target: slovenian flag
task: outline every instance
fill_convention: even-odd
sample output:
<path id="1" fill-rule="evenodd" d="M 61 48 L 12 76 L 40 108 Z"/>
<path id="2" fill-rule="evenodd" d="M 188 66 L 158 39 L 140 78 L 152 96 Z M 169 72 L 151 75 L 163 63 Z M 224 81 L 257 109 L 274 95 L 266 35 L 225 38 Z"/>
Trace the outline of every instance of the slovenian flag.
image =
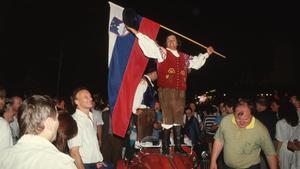
<path id="1" fill-rule="evenodd" d="M 144 55 L 139 46 L 137 40 L 132 33 L 127 30 L 123 21 L 123 14 L 124 8 L 110 2 L 110 11 L 109 26 L 108 30 L 109 34 L 109 40 L 108 63 L 109 68 L 108 83 L 108 94 L 110 107 L 112 115 L 112 125 L 113 133 L 119 136 L 124 137 L 126 133 L 130 120 L 132 112 L 133 99 L 138 84 L 142 77 L 147 64 L 148 60 Z M 160 26 L 159 24 L 140 16 L 136 16 L 138 31 L 148 36 L 152 39 L 156 39 Z"/>

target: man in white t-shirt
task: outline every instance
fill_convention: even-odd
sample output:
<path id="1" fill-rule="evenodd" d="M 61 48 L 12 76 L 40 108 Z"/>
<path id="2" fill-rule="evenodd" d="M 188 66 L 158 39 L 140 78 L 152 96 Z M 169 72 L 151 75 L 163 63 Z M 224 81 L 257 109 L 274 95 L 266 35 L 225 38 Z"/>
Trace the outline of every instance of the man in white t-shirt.
<path id="1" fill-rule="evenodd" d="M 78 129 L 78 135 L 68 141 L 68 146 L 70 150 L 70 155 L 75 159 L 75 163 L 78 169 L 93 169 L 100 168 L 102 165 L 103 158 L 99 148 L 99 145 L 97 137 L 97 130 L 96 125 L 94 122 L 92 113 L 90 111 L 92 107 L 92 97 L 89 91 L 85 88 L 77 88 L 73 93 L 72 98 L 72 102 L 75 107 L 76 105 L 76 111 L 72 116 L 77 123 Z"/>

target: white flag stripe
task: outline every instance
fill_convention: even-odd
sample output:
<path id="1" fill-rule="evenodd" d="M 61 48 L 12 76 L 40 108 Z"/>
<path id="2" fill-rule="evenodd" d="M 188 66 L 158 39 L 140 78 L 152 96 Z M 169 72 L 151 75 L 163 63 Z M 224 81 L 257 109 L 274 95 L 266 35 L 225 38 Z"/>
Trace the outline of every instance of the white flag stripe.
<path id="1" fill-rule="evenodd" d="M 109 2 L 110 8 L 110 13 L 108 29 L 109 36 L 109 40 L 108 57 L 108 67 L 110 66 L 110 62 L 111 60 L 112 54 L 117 37 L 117 35 L 111 32 L 110 31 L 110 25 L 113 18 L 115 17 L 121 20 L 123 19 L 122 16 L 122 15 L 124 8 L 117 5 L 111 2 Z"/>

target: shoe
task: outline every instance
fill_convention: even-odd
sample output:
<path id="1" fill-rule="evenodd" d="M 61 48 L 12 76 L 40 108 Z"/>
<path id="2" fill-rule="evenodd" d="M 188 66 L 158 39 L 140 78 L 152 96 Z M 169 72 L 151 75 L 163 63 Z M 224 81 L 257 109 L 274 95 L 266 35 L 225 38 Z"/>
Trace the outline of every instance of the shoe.
<path id="1" fill-rule="evenodd" d="M 168 154 L 169 156 L 169 152 L 170 136 L 170 129 L 163 129 L 163 133 L 162 144 L 162 154 L 167 156 Z"/>
<path id="2" fill-rule="evenodd" d="M 181 154 L 187 156 L 187 153 L 182 149 L 181 144 L 181 126 L 173 126 L 174 142 L 175 146 L 174 148 L 174 152 L 180 153 Z"/>

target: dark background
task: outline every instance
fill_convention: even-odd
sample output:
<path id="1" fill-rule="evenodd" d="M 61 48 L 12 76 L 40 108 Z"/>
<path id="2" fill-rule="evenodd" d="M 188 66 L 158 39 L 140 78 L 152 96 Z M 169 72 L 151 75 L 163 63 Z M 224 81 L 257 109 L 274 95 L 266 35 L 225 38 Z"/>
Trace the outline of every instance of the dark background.
<path id="1" fill-rule="evenodd" d="M 228 59 L 223 59 L 215 55 L 208 59 L 207 63 L 198 71 L 192 71 L 188 79 L 189 95 L 200 93 L 213 89 L 221 92 L 232 93 L 242 93 L 270 91 L 276 89 L 292 92 L 297 90 L 299 75 L 299 25 L 299 10 L 296 4 L 287 1 L 266 3 L 251 1 L 230 2 L 216 1 L 122 1 L 113 0 L 113 2 L 121 6 L 134 8 L 139 14 L 155 21 L 179 32 L 205 45 L 212 45 L 219 52 L 225 55 Z M 1 9 L 0 28 L 1 32 L 0 67 L 0 84 L 4 85 L 10 95 L 38 92 L 53 95 L 68 96 L 76 86 L 84 85 L 103 96 L 107 98 L 107 72 L 108 24 L 109 6 L 107 1 L 101 0 L 71 1 L 57 0 L 49 1 L 21 0 L 4 1 L 0 5 Z M 187 41 L 183 41 L 182 51 L 195 55 L 200 52 L 205 53 L 203 49 Z"/>

